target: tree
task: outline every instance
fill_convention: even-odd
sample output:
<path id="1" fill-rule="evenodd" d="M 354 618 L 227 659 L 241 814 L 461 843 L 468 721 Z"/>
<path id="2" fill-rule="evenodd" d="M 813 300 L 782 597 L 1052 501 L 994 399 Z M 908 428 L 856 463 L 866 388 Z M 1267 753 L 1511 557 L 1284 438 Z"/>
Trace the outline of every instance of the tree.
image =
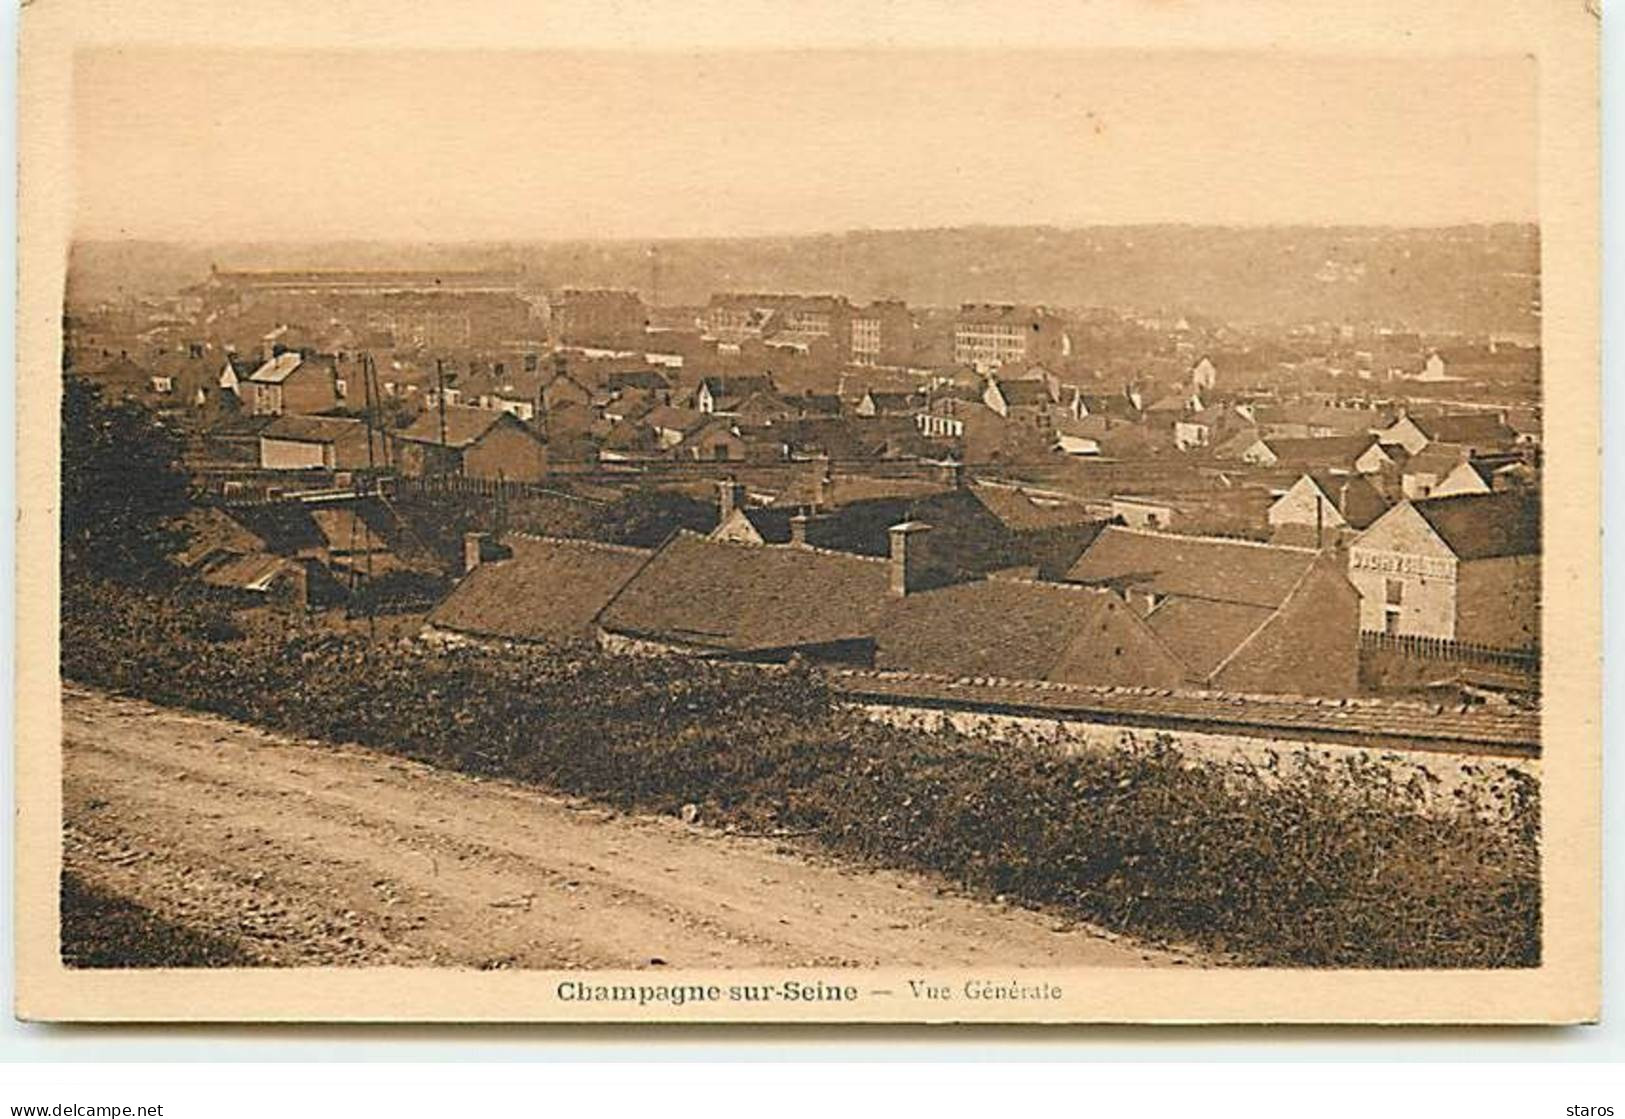
<path id="1" fill-rule="evenodd" d="M 188 479 L 180 466 L 181 440 L 137 401 L 107 401 L 99 387 L 79 377 L 66 377 L 61 412 L 61 545 L 64 576 L 85 575 L 140 583 L 164 579 L 171 569 L 167 559 L 185 540 L 177 520 L 189 510 Z"/>

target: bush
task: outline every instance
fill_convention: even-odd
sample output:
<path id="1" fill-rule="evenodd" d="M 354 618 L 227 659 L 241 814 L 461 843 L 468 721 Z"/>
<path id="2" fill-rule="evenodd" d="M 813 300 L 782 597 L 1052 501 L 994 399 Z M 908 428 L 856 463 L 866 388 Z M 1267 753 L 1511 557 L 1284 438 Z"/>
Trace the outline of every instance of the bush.
<path id="1" fill-rule="evenodd" d="M 1306 754 L 1274 772 L 1197 761 L 1164 736 L 1071 756 L 1032 740 L 990 741 L 883 726 L 838 707 L 815 671 L 763 669 L 687 659 L 613 657 L 590 647 L 502 651 L 435 650 L 414 642 L 382 644 L 324 633 L 256 633 L 225 645 L 207 639 L 220 625 L 194 603 L 97 584 L 68 588 L 63 603 L 63 672 L 69 678 L 311 737 L 360 743 L 469 772 L 507 777 L 593 798 L 623 808 L 670 812 L 695 803 L 706 820 L 746 830 L 808 834 L 833 851 L 879 864 L 937 872 L 975 891 L 1047 907 L 1135 934 L 1187 943 L 1256 964 L 1385 968 L 1534 966 L 1539 963 L 1538 785 L 1510 767 L 1486 767 L 1441 811 L 1424 772 L 1356 755 L 1334 762 Z"/>

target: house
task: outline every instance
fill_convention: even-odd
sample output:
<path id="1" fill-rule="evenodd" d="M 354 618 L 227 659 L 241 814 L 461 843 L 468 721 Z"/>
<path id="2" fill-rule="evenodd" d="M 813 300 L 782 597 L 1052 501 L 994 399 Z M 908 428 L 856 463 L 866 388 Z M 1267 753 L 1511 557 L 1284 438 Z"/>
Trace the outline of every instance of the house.
<path id="1" fill-rule="evenodd" d="M 797 654 L 816 659 L 868 665 L 874 663 L 875 613 L 888 594 L 889 560 L 798 548 L 762 547 L 710 540 L 685 530 L 674 535 L 623 586 L 597 616 L 602 644 L 617 651 L 673 651 L 727 659 L 783 661 Z"/>
<path id="2" fill-rule="evenodd" d="M 371 432 L 363 422 L 349 418 L 290 414 L 278 416 L 259 433 L 259 459 L 261 468 L 271 470 L 350 470 L 385 464 L 385 436 L 384 432 Z M 369 455 L 369 440 L 373 446 Z"/>
<path id="3" fill-rule="evenodd" d="M 753 394 L 760 392 L 777 393 L 777 388 L 769 374 L 749 374 L 726 376 L 711 376 L 702 378 L 696 388 L 694 395 L 694 409 L 709 414 L 730 412 L 741 402 Z"/>
<path id="4" fill-rule="evenodd" d="M 1018 426 L 1052 433 L 1062 414 L 1057 395 L 1051 383 L 1045 379 L 1002 379 L 989 377 L 982 398 L 987 408 L 1000 417 Z"/>
<path id="5" fill-rule="evenodd" d="M 1514 649 L 1540 645 L 1541 533 L 1539 497 L 1529 493 L 1505 492 L 1440 497 L 1400 502 L 1374 523 L 1349 546 L 1347 573 L 1361 595 L 1360 622 L 1362 630 Z"/>
<path id="6" fill-rule="evenodd" d="M 909 521 L 889 528 L 890 551 L 883 557 L 849 555 L 806 546 L 763 547 L 712 540 L 681 531 L 640 568 L 598 616 L 602 642 L 609 648 L 626 651 L 673 651 L 718 658 L 781 662 L 799 654 L 809 659 L 955 677 L 985 675 L 1095 685 L 1178 685 L 1184 668 L 1116 596 L 1080 588 L 1012 579 L 989 579 L 938 586 L 921 574 L 931 526 Z"/>
<path id="7" fill-rule="evenodd" d="M 1405 493 L 1407 497 L 1440 497 L 1491 492 L 1497 488 L 1496 467 L 1490 460 L 1464 455 L 1431 488 L 1431 492 L 1422 494 Z M 1425 450 L 1419 460 L 1428 454 Z"/>
<path id="8" fill-rule="evenodd" d="M 425 622 L 430 633 L 450 633 L 477 639 L 547 643 L 591 640 L 596 636 L 596 615 L 652 555 L 651 551 L 593 541 L 510 534 L 501 541 L 506 555 L 488 559 L 479 533 L 465 538 L 464 575 L 452 592 L 430 612 Z"/>
<path id="9" fill-rule="evenodd" d="M 1271 543 L 1321 548 L 1368 527 L 1390 507 L 1391 503 L 1369 478 L 1356 474 L 1334 474 L 1327 470 L 1302 474 L 1269 508 L 1267 516 L 1272 532 Z"/>
<path id="10" fill-rule="evenodd" d="M 638 390 L 649 394 L 663 403 L 670 403 L 672 384 L 669 378 L 657 369 L 633 369 L 608 372 L 603 386 L 612 393 L 619 393 L 629 390 Z"/>
<path id="11" fill-rule="evenodd" d="M 800 411 L 788 401 L 775 392 L 757 391 L 744 398 L 732 409 L 731 414 L 742 425 L 757 427 L 767 427 L 785 423 L 800 416 Z"/>
<path id="12" fill-rule="evenodd" d="M 1367 407 L 1339 407 L 1309 402 L 1259 406 L 1253 409 L 1254 420 L 1266 438 L 1307 439 L 1340 436 L 1362 436 L 1384 427 L 1388 420 L 1388 413 Z"/>
<path id="13" fill-rule="evenodd" d="M 187 542 L 172 560 L 205 586 L 233 593 L 246 600 L 276 603 L 297 609 L 333 603 L 343 598 L 343 589 L 318 560 L 271 541 L 223 510 L 200 506 L 186 517 Z"/>
<path id="14" fill-rule="evenodd" d="M 1189 378 L 1192 388 L 1197 392 L 1213 390 L 1216 386 L 1217 380 L 1217 370 L 1209 356 L 1203 356 L 1190 370 Z"/>
<path id="15" fill-rule="evenodd" d="M 1056 426 L 1054 448 L 1061 453 L 1081 457 L 1093 457 L 1101 455 L 1101 438 L 1112 424 L 1105 417 L 1087 416 L 1082 419 L 1063 418 Z"/>
<path id="16" fill-rule="evenodd" d="M 1124 495 L 1113 495 L 1110 500 L 1110 515 L 1112 519 L 1133 528 L 1149 530 L 1160 530 L 1170 528 L 1181 511 L 1177 505 L 1155 498 Z"/>
<path id="17" fill-rule="evenodd" d="M 1435 442 L 1429 444 L 1405 461 L 1400 470 L 1401 490 L 1405 498 L 1418 499 L 1434 496 L 1438 486 L 1469 459 L 1470 453 L 1465 446 Z M 1464 479 L 1457 479 L 1458 487 L 1464 485 Z M 1490 487 L 1486 484 L 1481 492 L 1487 492 Z"/>
<path id="18" fill-rule="evenodd" d="M 453 475 L 480 479 L 535 482 L 547 477 L 547 447 L 540 435 L 509 413 L 447 404 L 424 412 L 406 429 L 393 433 L 395 460 L 402 474 L 409 477 Z"/>
<path id="19" fill-rule="evenodd" d="M 681 444 L 681 451 L 691 459 L 704 462 L 740 462 L 746 459 L 749 449 L 746 442 L 735 427 L 723 417 L 706 419 L 698 428 L 687 433 Z"/>
<path id="20" fill-rule="evenodd" d="M 1257 440 L 1241 453 L 1241 460 L 1252 465 L 1298 470 L 1337 470 L 1359 473 L 1375 473 L 1394 465 L 1392 457 L 1386 453 L 1372 434 L 1305 438 L 1266 438 Z"/>
<path id="21" fill-rule="evenodd" d="M 807 503 L 795 500 L 810 495 L 800 492 L 785 495 L 790 499 L 771 506 L 747 506 L 743 487 L 734 482 L 719 482 L 719 523 L 710 538 L 741 543 L 806 545 L 850 554 L 882 557 L 890 553 L 890 526 L 911 521 L 928 521 L 933 525 L 931 550 L 919 570 L 937 584 L 972 578 L 1015 565 L 1036 562 L 1037 538 L 1011 526 L 991 507 L 998 502 L 988 495 L 1005 492 L 992 487 L 960 485 L 901 493 L 877 493 L 848 477 L 839 485 L 828 479 Z"/>
<path id="22" fill-rule="evenodd" d="M 1181 389 L 1170 393 L 1154 401 L 1146 410 L 1148 414 L 1162 416 L 1176 416 L 1203 412 L 1204 405 L 1199 393 L 1194 389 Z"/>
<path id="23" fill-rule="evenodd" d="M 670 406 L 656 406 L 645 413 L 637 422 L 654 433 L 659 447 L 669 449 L 680 445 L 693 433 L 698 431 L 709 422 L 710 414 L 695 410 Z"/>
<path id="24" fill-rule="evenodd" d="M 1360 598 L 1333 554 L 1229 539 L 1180 536 L 1113 526 L 1104 529 L 1066 574 L 1067 581 L 1111 589 L 1120 596 L 1185 666 L 1190 683 L 1230 691 L 1344 696 L 1354 694 L 1358 685 Z"/>
<path id="25" fill-rule="evenodd" d="M 853 410 L 858 416 L 871 417 L 886 415 L 913 415 L 925 406 L 925 399 L 921 394 L 905 391 L 884 391 L 871 389 L 866 391 Z"/>
<path id="26" fill-rule="evenodd" d="M 246 409 L 251 415 L 316 414 L 332 410 L 339 405 L 335 368 L 330 362 L 286 350 L 260 365 L 238 388 Z"/>
<path id="27" fill-rule="evenodd" d="M 540 390 L 542 405 L 545 410 L 552 411 L 567 404 L 587 405 L 592 402 L 593 396 L 591 390 L 567 373 L 560 372 L 547 381 Z"/>
<path id="28" fill-rule="evenodd" d="M 1541 442 L 1541 423 L 1539 414 L 1531 409 L 1511 409 L 1505 415 L 1504 422 L 1509 430 L 1513 433 L 1514 445 L 1518 447 L 1539 447 Z"/>
<path id="29" fill-rule="evenodd" d="M 1473 452 L 1484 453 L 1504 450 L 1517 445 L 1519 435 L 1503 423 L 1499 415 L 1492 412 L 1471 412 L 1462 414 L 1427 416 L 1403 414 L 1390 425 L 1379 432 L 1379 439 L 1386 444 L 1398 444 L 1414 456 L 1432 443 L 1444 443 L 1460 445 Z"/>

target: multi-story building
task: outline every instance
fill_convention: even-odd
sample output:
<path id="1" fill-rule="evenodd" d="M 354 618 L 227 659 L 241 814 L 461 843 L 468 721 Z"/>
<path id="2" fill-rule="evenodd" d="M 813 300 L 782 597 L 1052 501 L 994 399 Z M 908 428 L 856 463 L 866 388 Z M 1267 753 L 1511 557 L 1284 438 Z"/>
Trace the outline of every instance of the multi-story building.
<path id="1" fill-rule="evenodd" d="M 830 295 L 805 295 L 774 293 L 720 293 L 712 296 L 703 319 L 706 336 L 718 342 L 734 346 L 746 341 L 773 342 L 803 347 L 827 343 L 838 360 L 847 360 L 852 352 L 852 307 L 845 297 Z"/>
<path id="2" fill-rule="evenodd" d="M 637 292 L 625 290 L 564 288 L 551 299 L 551 322 L 554 335 L 564 344 L 612 344 L 643 336 L 647 322 L 647 310 Z"/>
<path id="3" fill-rule="evenodd" d="M 912 319 L 905 303 L 896 299 L 872 302 L 867 308 L 853 311 L 851 321 L 851 360 L 854 364 L 868 366 L 904 365 L 912 355 Z"/>
<path id="4" fill-rule="evenodd" d="M 1071 355 L 1070 339 L 1059 318 L 1043 308 L 1010 304 L 964 303 L 961 307 L 954 331 L 954 361 L 983 373 L 1010 364 L 1052 362 Z"/>
<path id="5" fill-rule="evenodd" d="M 1360 626 L 1365 631 L 1517 649 L 1538 646 L 1540 641 L 1541 539 L 1539 499 L 1533 495 L 1507 492 L 1463 495 L 1400 502 L 1376 520 L 1348 548 L 1348 575 L 1360 594 Z"/>
<path id="6" fill-rule="evenodd" d="M 527 335 L 533 309 L 522 293 L 519 275 L 489 271 L 273 271 L 212 269 L 209 279 L 197 290 L 205 308 L 312 326 L 337 320 L 358 331 L 388 333 L 397 347 L 418 346 L 430 348 L 460 347 Z"/>

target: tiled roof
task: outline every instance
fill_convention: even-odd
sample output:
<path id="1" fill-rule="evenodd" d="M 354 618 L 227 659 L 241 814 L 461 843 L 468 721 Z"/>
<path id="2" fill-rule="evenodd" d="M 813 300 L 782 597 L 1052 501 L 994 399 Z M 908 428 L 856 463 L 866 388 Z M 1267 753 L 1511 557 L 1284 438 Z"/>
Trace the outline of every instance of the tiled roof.
<path id="1" fill-rule="evenodd" d="M 262 437 L 295 442 L 318 443 L 328 443 L 365 433 L 362 421 L 340 417 L 284 415 L 278 417 L 261 432 Z"/>
<path id="2" fill-rule="evenodd" d="M 510 558 L 483 563 L 461 581 L 451 594 L 430 613 L 428 622 L 437 627 L 478 636 L 523 641 L 559 641 L 591 637 L 594 631 L 594 618 L 651 555 L 648 551 L 582 540 L 515 536 L 503 539 L 512 552 Z"/>
<path id="3" fill-rule="evenodd" d="M 445 436 L 444 446 L 459 448 L 466 447 L 481 439 L 496 423 L 513 419 L 505 412 L 448 404 L 444 409 Z M 441 409 L 429 407 L 407 428 L 397 434 L 398 438 L 416 442 L 441 444 Z"/>
<path id="4" fill-rule="evenodd" d="M 1301 438 L 1267 438 L 1265 442 L 1281 464 L 1312 466 L 1348 465 L 1365 453 L 1376 440 L 1374 434 Z"/>
<path id="5" fill-rule="evenodd" d="M 891 600 L 880 618 L 876 667 L 957 676 L 997 675 L 1024 679 L 1045 680 L 1067 651 L 1105 626 L 1102 616 L 1108 610 L 1127 611 L 1123 603 L 1111 595 L 1082 588 L 1012 579 L 992 579 L 953 585 Z"/>
<path id="6" fill-rule="evenodd" d="M 1200 678 L 1206 679 L 1245 641 L 1275 613 L 1275 608 L 1194 598 L 1169 598 L 1146 616 L 1145 621 L 1166 647 Z"/>
<path id="7" fill-rule="evenodd" d="M 1028 531 L 1082 524 L 1099 520 L 1082 503 L 1037 493 L 1018 487 L 978 483 L 969 490 L 995 516 L 1013 531 Z"/>
<path id="8" fill-rule="evenodd" d="M 685 531 L 673 536 L 626 585 L 601 613 L 600 622 L 609 630 L 665 641 L 741 652 L 780 649 L 867 638 L 874 634 L 874 612 L 887 596 L 888 570 L 885 560 L 810 549 L 770 548 L 713 541 Z"/>
<path id="9" fill-rule="evenodd" d="M 1102 532 L 1067 573 L 1068 581 L 1148 590 L 1160 595 L 1172 595 L 1271 608 L 1278 608 L 1316 560 L 1317 553 L 1309 549 L 1279 547 L 1243 541 L 1201 537 L 1190 537 L 1111 526 Z"/>
<path id="10" fill-rule="evenodd" d="M 1480 412 L 1432 417 L 1412 416 L 1413 422 L 1430 441 L 1485 446 L 1496 446 L 1513 443 L 1516 434 L 1501 422 L 1500 417 L 1494 413 Z"/>
<path id="11" fill-rule="evenodd" d="M 1432 474 L 1442 478 L 1468 457 L 1468 449 L 1462 445 L 1435 441 L 1430 443 L 1415 455 L 1408 459 L 1403 468 L 1403 474 Z"/>
<path id="12" fill-rule="evenodd" d="M 1038 407 L 1051 405 L 1053 402 L 1046 383 L 1038 380 L 1000 380 L 997 388 L 1010 407 Z"/>
<path id="13" fill-rule="evenodd" d="M 658 405 L 642 415 L 640 422 L 647 427 L 666 429 L 687 433 L 698 429 L 706 424 L 710 418 L 707 414 L 696 410 L 664 405 Z"/>
<path id="14" fill-rule="evenodd" d="M 1537 495 L 1517 492 L 1460 495 L 1419 500 L 1411 504 L 1460 560 L 1470 560 L 1523 555 L 1538 555 L 1541 550 L 1541 505 Z"/>
<path id="15" fill-rule="evenodd" d="M 1390 502 L 1372 484 L 1369 478 L 1360 475 L 1338 474 L 1316 471 L 1310 475 L 1314 483 L 1335 506 L 1351 527 L 1361 529 L 1369 526 L 1390 507 Z"/>

